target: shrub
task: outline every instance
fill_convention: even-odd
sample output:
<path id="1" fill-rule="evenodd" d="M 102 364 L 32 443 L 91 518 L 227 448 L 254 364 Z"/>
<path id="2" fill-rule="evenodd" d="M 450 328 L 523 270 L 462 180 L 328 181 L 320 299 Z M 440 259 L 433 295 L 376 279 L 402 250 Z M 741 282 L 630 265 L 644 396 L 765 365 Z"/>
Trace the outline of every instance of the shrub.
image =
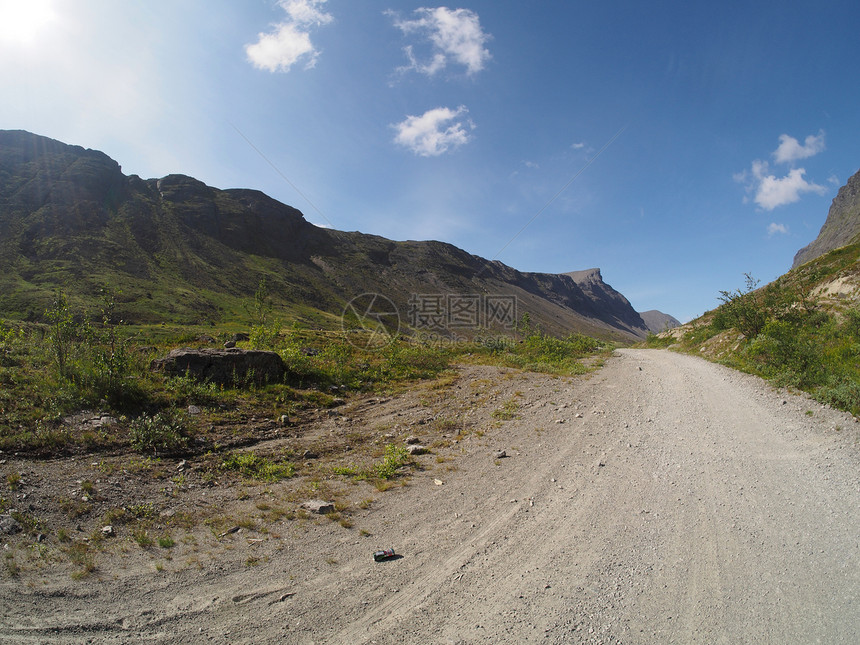
<path id="1" fill-rule="evenodd" d="M 731 328 L 737 329 L 748 338 L 754 338 L 760 333 L 767 321 L 768 315 L 764 301 L 764 295 L 755 289 L 760 282 L 748 273 L 745 276 L 745 288 L 734 291 L 720 291 L 719 299 L 724 303 L 715 314 L 713 324 L 715 330 L 721 330 Z"/>
<path id="2" fill-rule="evenodd" d="M 80 326 L 76 323 L 69 307 L 67 297 L 63 291 L 57 291 L 54 296 L 51 306 L 45 313 L 50 326 L 48 335 L 51 345 L 53 356 L 59 375 L 65 378 L 68 374 L 68 363 L 73 345 L 80 332 Z"/>
<path id="3" fill-rule="evenodd" d="M 184 421 L 174 413 L 164 411 L 152 416 L 144 413 L 131 422 L 131 444 L 138 451 L 159 450 L 173 450 L 185 446 L 187 442 L 185 434 L 187 430 Z"/>
<path id="4" fill-rule="evenodd" d="M 392 444 L 386 444 L 383 461 L 374 467 L 374 474 L 381 479 L 391 479 L 399 468 L 410 463 L 412 459 L 405 447 Z"/>

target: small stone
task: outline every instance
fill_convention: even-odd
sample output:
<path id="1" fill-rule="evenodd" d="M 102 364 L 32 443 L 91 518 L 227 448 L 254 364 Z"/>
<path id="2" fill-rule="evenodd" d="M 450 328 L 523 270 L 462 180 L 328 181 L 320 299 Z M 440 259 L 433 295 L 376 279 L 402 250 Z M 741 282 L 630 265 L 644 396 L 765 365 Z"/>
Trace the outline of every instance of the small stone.
<path id="1" fill-rule="evenodd" d="M 285 426 L 289 424 L 289 416 L 285 414 L 279 417 L 279 421 L 280 425 Z"/>
<path id="2" fill-rule="evenodd" d="M 407 452 L 411 455 L 419 455 L 425 454 L 429 451 L 425 446 L 419 445 L 411 445 L 407 447 Z"/>
<path id="3" fill-rule="evenodd" d="M 565 419 L 556 419 L 555 422 L 557 424 L 563 424 L 565 423 Z"/>
<path id="4" fill-rule="evenodd" d="M 499 459 L 506 458 L 507 454 L 505 450 L 499 450 L 494 453 L 494 457 L 495 459 Z"/>
<path id="5" fill-rule="evenodd" d="M 181 470 L 180 471 L 185 469 L 187 464 L 186 460 L 182 459 L 177 465 L 177 470 Z"/>
<path id="6" fill-rule="evenodd" d="M 420 443 L 420 439 L 418 437 L 414 436 L 410 436 L 406 438 L 405 443 L 408 444 L 416 444 Z"/>
<path id="7" fill-rule="evenodd" d="M 302 458 L 306 460 L 311 460 L 316 459 L 318 458 L 318 454 L 312 451 L 308 450 L 307 450 L 303 453 Z"/>
<path id="8" fill-rule="evenodd" d="M 224 347 L 228 349 L 231 348 L 235 348 L 236 346 L 236 342 L 232 340 L 229 340 L 224 343 Z"/>
<path id="9" fill-rule="evenodd" d="M 334 512 L 335 508 L 333 503 L 328 502 L 321 500 L 309 500 L 301 504 L 301 508 L 316 514 L 325 514 Z"/>
<path id="10" fill-rule="evenodd" d="M 442 486 L 444 483 L 444 482 L 438 479 L 434 479 L 434 484 L 438 486 Z"/>
<path id="11" fill-rule="evenodd" d="M 111 537 L 115 535 L 115 533 L 114 529 L 112 525 L 107 525 L 103 527 L 102 526 L 101 532 L 104 536 L 109 537 Z"/>
<path id="12" fill-rule="evenodd" d="M 200 414 L 202 410 L 198 406 L 194 405 L 189 405 L 187 409 L 188 414 L 193 415 L 198 415 Z"/>

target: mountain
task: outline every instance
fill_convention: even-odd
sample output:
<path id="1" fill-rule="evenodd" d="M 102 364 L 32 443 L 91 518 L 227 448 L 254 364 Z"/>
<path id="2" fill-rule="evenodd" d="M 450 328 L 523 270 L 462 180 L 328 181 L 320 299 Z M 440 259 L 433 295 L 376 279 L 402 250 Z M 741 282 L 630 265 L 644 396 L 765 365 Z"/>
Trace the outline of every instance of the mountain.
<path id="1" fill-rule="evenodd" d="M 834 249 L 856 242 L 860 242 L 860 172 L 858 170 L 838 192 L 831 205 L 825 222 L 821 229 L 817 238 L 811 243 L 802 249 L 795 255 L 792 268 L 800 266 Z"/>
<path id="2" fill-rule="evenodd" d="M 378 236 L 319 228 L 307 222 L 299 211 L 252 189 L 215 189 L 191 177 L 174 174 L 156 180 L 124 175 L 119 164 L 103 153 L 21 131 L 0 131 L 0 316 L 41 320 L 55 290 L 64 289 L 72 305 L 92 311 L 97 307 L 99 289 L 106 284 L 119 293 L 118 304 L 125 319 L 136 323 L 174 322 L 199 324 L 248 319 L 244 309 L 264 276 L 274 300 L 283 313 L 312 324 L 334 325 L 351 299 L 362 294 L 382 294 L 394 304 L 402 322 L 431 332 L 474 331 L 477 326 L 508 325 L 528 313 L 532 323 L 551 333 L 578 332 L 600 337 L 631 340 L 647 336 L 648 326 L 622 295 L 604 282 L 598 269 L 561 274 L 527 273 L 474 255 L 439 241 L 392 241 Z M 515 308 L 492 308 L 502 302 L 515 303 Z"/>
<path id="3" fill-rule="evenodd" d="M 681 326 L 681 322 L 672 316 L 656 310 L 650 310 L 645 312 L 640 312 L 641 317 L 645 323 L 648 330 L 654 333 L 658 333 Z"/>

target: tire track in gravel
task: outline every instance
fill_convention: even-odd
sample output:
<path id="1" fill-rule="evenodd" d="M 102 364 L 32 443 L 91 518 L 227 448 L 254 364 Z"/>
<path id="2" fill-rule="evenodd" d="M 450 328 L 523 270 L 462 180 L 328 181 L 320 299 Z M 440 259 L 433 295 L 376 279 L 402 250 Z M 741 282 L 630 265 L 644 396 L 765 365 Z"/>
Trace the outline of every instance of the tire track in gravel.
<path id="1" fill-rule="evenodd" d="M 688 356 L 653 350 L 620 350 L 601 370 L 585 379 L 566 379 L 473 367 L 464 369 L 464 397 L 469 380 L 495 377 L 493 406 L 512 397 L 520 402 L 520 417 L 462 442 L 454 470 L 417 473 L 408 487 L 389 491 L 361 520 L 374 536 L 371 541 L 328 524 L 292 525 L 267 564 L 252 571 L 238 564 L 154 579 L 128 576 L 77 598 L 66 584 L 63 597 L 44 596 L 62 616 L 37 607 L 40 592 L 22 592 L 27 604 L 8 615 L 18 623 L 0 627 L 0 642 L 21 642 L 346 643 L 350 644 L 439 643 L 851 643 L 860 642 L 860 445 L 855 420 L 803 398 L 776 391 L 758 379 Z M 384 563 L 369 562 L 370 547 L 395 546 L 404 558 Z M 492 453 L 506 448 L 511 458 L 494 460 Z"/>

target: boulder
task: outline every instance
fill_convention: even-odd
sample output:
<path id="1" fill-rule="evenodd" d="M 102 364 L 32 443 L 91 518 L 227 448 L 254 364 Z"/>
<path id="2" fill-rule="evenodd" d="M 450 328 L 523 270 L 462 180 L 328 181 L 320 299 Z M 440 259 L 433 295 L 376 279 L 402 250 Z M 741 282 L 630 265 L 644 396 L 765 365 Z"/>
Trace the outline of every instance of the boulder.
<path id="1" fill-rule="evenodd" d="M 218 349 L 199 349 L 182 348 L 173 350 L 166 356 L 152 361 L 150 368 L 154 371 L 159 371 L 172 376 L 181 376 L 186 375 L 199 381 L 206 381 L 224 385 L 243 385 L 249 383 L 262 384 L 282 381 L 286 373 L 286 366 L 278 354 L 270 351 L 240 349 L 236 348 Z"/>

